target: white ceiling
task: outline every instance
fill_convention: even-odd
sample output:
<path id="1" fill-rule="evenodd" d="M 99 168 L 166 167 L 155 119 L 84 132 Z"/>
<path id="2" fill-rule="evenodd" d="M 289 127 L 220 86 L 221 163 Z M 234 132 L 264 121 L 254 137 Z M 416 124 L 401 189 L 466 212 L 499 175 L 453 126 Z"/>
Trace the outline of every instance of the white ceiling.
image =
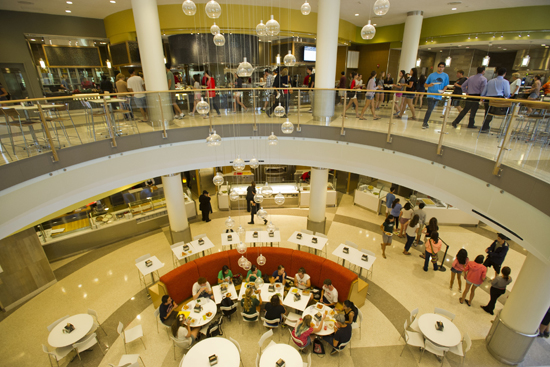
<path id="1" fill-rule="evenodd" d="M 422 10 L 425 17 L 431 17 L 454 13 L 475 11 L 489 9 L 523 6 L 549 5 L 549 0 L 464 0 L 460 1 L 446 0 L 390 0 L 391 5 L 388 14 L 382 17 L 371 16 L 373 22 L 380 26 L 403 23 L 406 17 L 407 12 L 411 11 Z M 116 0 L 115 4 L 110 3 L 110 0 L 72 0 L 72 5 L 66 4 L 66 0 L 0 0 L 0 10 L 8 10 L 82 17 L 102 19 L 113 13 L 131 8 L 131 0 Z M 353 23 L 358 26 L 363 26 L 367 22 L 375 0 L 341 0 L 340 18 Z M 217 0 L 221 4 L 236 4 L 259 5 L 299 9 L 305 0 Z M 157 0 L 158 5 L 173 4 L 181 4 L 184 0 Z M 317 11 L 318 0 L 309 0 L 313 12 Z M 194 0 L 196 4 L 204 4 L 209 0 Z M 72 10 L 70 14 L 66 13 L 66 9 Z M 202 7 L 198 7 L 198 11 L 202 11 Z M 452 12 L 453 7 L 458 9 Z"/>

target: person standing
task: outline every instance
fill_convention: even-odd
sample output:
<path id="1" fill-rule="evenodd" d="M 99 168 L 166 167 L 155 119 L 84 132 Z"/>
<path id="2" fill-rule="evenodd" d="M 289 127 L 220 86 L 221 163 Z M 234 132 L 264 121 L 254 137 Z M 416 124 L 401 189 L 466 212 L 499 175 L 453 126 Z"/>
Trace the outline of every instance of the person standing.
<path id="1" fill-rule="evenodd" d="M 379 110 L 384 98 L 384 91 L 383 93 L 384 87 L 384 81 L 386 73 L 383 71 L 377 81 L 377 89 L 381 91 L 380 92 L 376 92 L 375 97 L 375 103 L 376 101 L 375 110 Z"/>
<path id="2" fill-rule="evenodd" d="M 512 75 L 513 81 L 510 85 L 510 98 L 512 99 L 516 99 L 519 93 L 519 90 L 521 86 L 521 82 L 520 75 L 519 73 L 513 73 Z"/>
<path id="3" fill-rule="evenodd" d="M 169 64 L 165 64 L 167 80 L 168 88 L 168 90 L 173 91 L 175 91 L 175 80 L 174 75 L 170 70 L 170 66 Z M 171 92 L 169 96 L 173 107 L 176 114 L 175 118 L 180 119 L 181 119 L 185 116 L 184 114 L 179 107 L 176 100 L 176 96 L 175 93 Z"/>
<path id="4" fill-rule="evenodd" d="M 418 214 L 414 214 L 414 215 L 408 224 L 405 231 L 406 236 L 407 240 L 404 249 L 403 253 L 406 255 L 412 255 L 409 251 L 410 248 L 419 230 L 420 225 L 419 224 L 419 216 Z"/>
<path id="5" fill-rule="evenodd" d="M 534 77 L 534 81 L 533 86 L 526 93 L 530 93 L 528 97 L 529 100 L 539 100 L 540 98 L 541 83 L 541 79 L 540 75 L 535 75 Z"/>
<path id="6" fill-rule="evenodd" d="M 128 89 L 125 75 L 121 73 L 116 75 L 115 89 L 116 93 L 128 93 L 129 91 Z M 133 119 L 133 113 L 128 105 L 131 103 L 130 97 L 127 95 L 118 95 L 117 97 L 128 102 L 120 102 L 119 105 L 121 110 L 126 110 L 131 111 L 125 115 L 125 119 Z"/>
<path id="7" fill-rule="evenodd" d="M 400 217 L 402 206 L 400 203 L 400 199 L 398 198 L 397 198 L 393 200 L 393 201 L 390 213 L 395 219 L 396 217 L 395 228 L 396 234 L 398 234 L 397 231 L 399 228 L 399 220 L 396 219 Z"/>
<path id="8" fill-rule="evenodd" d="M 308 66 L 306 71 L 309 76 L 308 83 L 308 88 L 310 88 L 309 93 L 310 100 L 311 104 L 311 109 L 307 112 L 313 112 L 314 102 L 314 95 L 315 79 L 315 75 L 314 70 L 312 66 Z"/>
<path id="9" fill-rule="evenodd" d="M 501 233 L 498 233 L 495 241 L 486 249 L 487 257 L 483 265 L 488 268 L 493 267 L 495 271 L 495 277 L 500 273 L 500 269 L 509 249 L 509 245 L 506 241 L 510 240 L 508 237 Z"/>
<path id="10" fill-rule="evenodd" d="M 550 338 L 550 307 L 547 312 L 543 318 L 539 327 L 539 333 L 538 337 Z"/>
<path id="11" fill-rule="evenodd" d="M 285 108 L 285 113 L 284 118 L 288 117 L 289 108 L 290 102 L 290 97 L 289 90 L 287 89 L 283 89 L 282 92 L 283 104 Z M 289 87 L 290 83 L 288 73 L 288 68 L 284 68 L 281 72 L 281 85 L 284 87 Z"/>
<path id="12" fill-rule="evenodd" d="M 401 70 L 398 75 L 398 82 L 394 85 L 394 89 L 398 91 L 403 91 L 401 90 L 405 89 L 406 84 L 405 71 Z M 396 101 L 394 107 L 395 109 L 394 113 L 392 110 L 392 114 L 393 112 L 396 117 L 399 113 L 403 104 L 402 98 L 403 94 L 401 93 L 395 93 L 395 97 Z"/>
<path id="13" fill-rule="evenodd" d="M 405 237 L 404 232 L 407 229 L 408 223 L 411 219 L 414 213 L 410 202 L 406 202 L 399 215 L 399 221 L 401 225 L 401 230 L 399 235 L 400 239 Z"/>
<path id="14" fill-rule="evenodd" d="M 195 74 L 193 77 L 194 80 L 193 89 L 195 89 L 194 94 L 194 103 L 193 112 L 190 113 L 191 116 L 195 116 L 194 115 L 196 111 L 197 104 L 201 101 L 201 90 L 200 92 L 201 87 L 199 81 L 199 75 Z"/>
<path id="15" fill-rule="evenodd" d="M 413 213 L 419 216 L 419 228 L 417 232 L 416 239 L 416 244 L 422 244 L 424 243 L 420 240 L 422 232 L 426 222 L 427 215 L 425 211 L 422 209 L 425 207 L 425 203 L 421 202 L 418 207 Z"/>
<path id="16" fill-rule="evenodd" d="M 454 282 L 455 276 L 456 276 L 458 284 L 458 292 L 462 291 L 462 287 L 461 276 L 463 272 L 465 267 L 469 262 L 467 250 L 463 248 L 460 249 L 452 263 L 451 271 L 450 290 L 452 290 Z"/>
<path id="17" fill-rule="evenodd" d="M 393 202 L 395 199 L 396 198 L 394 192 L 395 194 L 396 189 L 393 185 L 390 189 L 390 192 L 386 195 L 385 199 L 386 205 L 386 215 L 387 217 L 390 213 L 392 206 Z"/>
<path id="18" fill-rule="evenodd" d="M 423 93 L 427 92 L 426 91 L 425 87 L 426 77 L 423 73 L 419 78 L 418 82 L 417 83 L 417 87 L 416 92 Z M 418 107 L 420 110 L 422 107 L 424 97 L 424 95 L 418 94 L 416 94 L 414 102 L 414 106 L 415 105 L 419 102 Z"/>
<path id="19" fill-rule="evenodd" d="M 61 82 L 61 87 L 65 90 L 70 92 L 69 84 L 67 80 L 67 76 L 65 73 L 62 77 Z"/>
<path id="20" fill-rule="evenodd" d="M 480 96 L 487 84 L 487 79 L 484 77 L 485 69 L 484 65 L 477 68 L 477 74 L 467 79 L 461 86 L 462 91 L 467 93 L 467 95 L 474 96 Z M 451 124 L 455 129 L 469 111 L 470 112 L 469 121 L 467 128 L 478 128 L 475 125 L 475 116 L 479 107 L 480 101 L 479 99 L 467 99 L 464 108 Z"/>
<path id="21" fill-rule="evenodd" d="M 396 220 L 395 220 L 394 216 L 390 214 L 390 215 L 387 216 L 385 220 L 380 227 L 383 233 L 382 238 L 381 248 L 382 250 L 382 257 L 386 259 L 386 256 L 385 251 L 386 247 L 391 245 L 392 241 L 393 233 Z"/>
<path id="22" fill-rule="evenodd" d="M 94 87 L 93 83 L 86 78 L 84 77 L 81 82 L 81 85 L 82 89 L 92 89 Z"/>
<path id="23" fill-rule="evenodd" d="M 414 105 L 413 100 L 415 95 L 412 93 L 405 93 L 403 96 L 403 101 L 400 112 L 397 117 L 402 118 L 405 111 L 407 104 L 412 114 L 411 120 L 416 120 Z M 416 85 L 418 80 L 417 79 L 417 71 L 416 67 L 411 69 L 410 77 L 406 81 L 406 91 L 412 92 L 416 91 L 417 87 Z"/>
<path id="24" fill-rule="evenodd" d="M 135 105 L 140 109 L 142 116 L 142 122 L 147 122 L 149 119 L 147 111 L 146 95 L 142 93 L 136 93 L 138 92 L 142 92 L 146 90 L 145 84 L 142 78 L 137 75 L 135 69 L 131 68 L 129 69 L 130 77 L 127 81 L 127 87 L 128 91 L 134 93 L 133 98 Z"/>
<path id="25" fill-rule="evenodd" d="M 457 96 L 462 96 L 463 92 L 462 88 L 462 84 L 468 79 L 464 76 L 464 71 L 462 70 L 458 70 L 457 73 L 456 77 L 457 79 L 455 83 L 454 82 L 454 87 L 452 95 L 458 97 L 452 97 L 451 100 L 451 106 L 452 106 L 456 107 L 459 113 L 462 111 L 462 106 L 461 108 L 460 104 L 462 100 L 463 99 Z"/>
<path id="26" fill-rule="evenodd" d="M 215 91 L 216 85 L 215 79 L 211 76 L 209 70 L 205 71 L 205 76 L 207 77 L 207 81 L 206 84 L 207 88 L 208 96 L 211 101 L 211 106 L 215 109 L 217 113 L 217 117 L 221 117 L 221 115 L 219 109 L 219 98 L 216 93 Z M 204 118 L 207 118 L 208 115 L 205 115 Z"/>
<path id="27" fill-rule="evenodd" d="M 274 102 L 271 107 L 267 110 L 266 111 L 267 116 L 269 117 L 273 114 L 274 110 L 281 102 L 282 105 L 282 98 L 281 92 L 283 92 L 279 89 L 274 89 Z M 277 68 L 273 70 L 273 88 L 280 88 L 281 86 L 281 80 L 280 71 L 278 67 Z"/>
<path id="28" fill-rule="evenodd" d="M 548 81 L 543 85 L 542 86 L 542 90 L 544 95 L 546 96 L 550 95 L 550 80 L 546 80 Z M 519 74 L 518 75 L 519 77 Z"/>
<path id="29" fill-rule="evenodd" d="M 432 232 L 429 239 L 427 239 L 425 247 L 425 259 L 423 269 L 426 273 L 428 270 L 428 265 L 431 259 L 433 266 L 435 272 L 439 269 L 437 263 L 438 259 L 437 255 L 440 250 L 442 246 L 442 242 L 439 238 L 438 232 Z"/>
<path id="30" fill-rule="evenodd" d="M 502 270 L 502 276 L 497 276 L 493 279 L 491 283 L 490 294 L 490 299 L 489 303 L 485 306 L 480 306 L 484 311 L 494 316 L 494 309 L 498 298 L 506 292 L 506 286 L 511 283 L 512 279 L 510 276 L 511 270 L 509 267 L 503 267 Z"/>
<path id="31" fill-rule="evenodd" d="M 347 106 L 345 107 L 344 112 L 345 113 L 349 107 L 353 104 L 355 104 L 356 116 L 356 118 L 359 118 L 358 111 L 359 113 L 358 101 L 357 96 L 357 92 L 353 92 L 355 93 L 350 97 L 350 100 Z M 360 86 L 358 83 L 358 74 L 354 72 L 353 71 L 351 75 L 352 79 L 350 89 L 355 90 L 360 88 Z"/>
<path id="32" fill-rule="evenodd" d="M 444 93 L 447 88 L 449 83 L 449 79 L 448 75 L 444 72 L 445 66 L 445 62 L 440 62 L 438 65 L 438 70 L 428 76 L 425 85 L 428 93 L 436 93 L 440 95 L 428 95 L 427 100 L 428 104 L 422 127 L 422 129 L 427 129 L 429 126 L 428 122 L 430 118 L 431 114 L 434 109 L 436 105 L 442 98 L 441 93 Z"/>
<path id="33" fill-rule="evenodd" d="M 341 73 L 341 77 L 340 79 L 338 88 L 341 89 L 347 89 L 347 79 L 345 75 L 345 71 L 342 71 Z M 340 102 L 337 104 L 340 105 L 345 104 L 346 102 L 344 98 L 345 96 L 345 91 L 340 91 L 339 94 L 340 98 Z"/>
<path id="34" fill-rule="evenodd" d="M 465 301 L 468 306 L 471 306 L 471 303 L 475 295 L 475 289 L 481 285 L 485 279 L 486 275 L 487 268 L 483 265 L 484 255 L 478 255 L 475 260 L 468 262 L 464 269 L 466 282 L 465 290 L 459 300 L 462 305 Z M 469 301 L 465 299 L 468 292 L 471 287 L 470 298 Z"/>
<path id="35" fill-rule="evenodd" d="M 374 100 L 375 94 L 374 90 L 378 89 L 376 82 L 376 75 L 377 75 L 376 71 L 372 71 L 369 79 L 367 83 L 367 92 L 365 96 L 366 101 L 359 118 L 361 120 L 367 120 L 364 118 L 364 114 L 370 104 L 372 114 L 373 116 L 373 120 L 377 120 L 381 118 L 376 115 L 375 108 L 375 102 Z"/>
<path id="36" fill-rule="evenodd" d="M 506 74 L 506 68 L 500 67 L 497 72 L 497 78 L 493 79 L 488 82 L 481 95 L 483 96 L 501 98 L 509 98 L 510 94 L 510 85 L 508 80 L 504 79 L 504 77 Z M 484 103 L 486 114 L 480 133 L 488 133 L 490 130 L 490 123 L 494 117 L 489 114 L 490 110 L 489 103 L 488 101 L 484 101 Z"/>
<path id="37" fill-rule="evenodd" d="M 234 93 L 234 98 L 235 98 L 233 103 L 234 109 L 235 114 L 236 112 L 236 106 L 237 104 L 241 106 L 241 109 L 245 112 L 248 110 L 241 100 L 243 93 L 242 91 L 243 85 L 242 79 L 235 73 L 234 76 L 235 77 L 234 88 L 238 89 Z"/>
<path id="38" fill-rule="evenodd" d="M 112 83 L 107 75 L 103 74 L 101 77 L 101 79 L 100 88 L 103 93 L 108 92 L 111 94 L 115 93 L 114 92 L 114 88 Z"/>
<path id="39" fill-rule="evenodd" d="M 392 86 L 394 82 L 393 78 L 391 77 L 391 73 L 387 73 L 386 77 L 384 81 L 384 89 L 390 91 L 388 90 L 392 90 Z M 384 98 L 385 103 L 386 101 L 386 105 L 388 105 L 391 99 L 393 98 L 392 93 L 385 93 Z"/>
<path id="40" fill-rule="evenodd" d="M 254 197 L 256 193 L 256 186 L 254 181 L 252 181 L 250 185 L 250 186 L 247 187 L 246 202 L 247 200 L 247 212 L 251 212 L 251 204 L 254 200 Z"/>
<path id="41" fill-rule="evenodd" d="M 270 69 L 266 68 L 264 72 L 265 83 L 264 88 L 269 89 L 267 88 L 272 88 L 273 84 L 273 78 L 274 80 L 272 73 Z M 267 108 L 270 102 L 271 90 L 266 90 L 264 93 L 264 98 L 265 100 L 263 110 L 267 112 Z"/>
<path id="42" fill-rule="evenodd" d="M 208 191 L 204 190 L 202 194 L 199 198 L 199 202 L 200 204 L 199 206 L 202 213 L 202 221 L 209 222 L 210 222 L 209 215 L 212 212 L 211 199 L 209 195 Z"/>

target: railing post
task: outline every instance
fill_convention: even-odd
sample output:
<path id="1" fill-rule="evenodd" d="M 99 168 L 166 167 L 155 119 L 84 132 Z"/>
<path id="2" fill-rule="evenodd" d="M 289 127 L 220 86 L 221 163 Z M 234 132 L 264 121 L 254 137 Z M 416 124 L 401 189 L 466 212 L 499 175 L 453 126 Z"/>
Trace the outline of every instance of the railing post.
<path id="1" fill-rule="evenodd" d="M 450 112 L 452 101 L 451 97 L 448 97 L 447 103 L 447 107 L 445 111 L 444 117 L 440 133 L 440 137 L 438 142 L 437 153 L 438 155 L 442 155 L 443 151 L 442 145 L 445 133 L 446 135 L 447 133 L 445 132 L 448 118 Z"/>
<path id="2" fill-rule="evenodd" d="M 393 93 L 392 101 L 392 105 L 391 109 L 389 125 L 388 129 L 387 140 L 386 138 L 387 143 L 391 143 L 392 141 L 391 133 L 393 122 L 393 118 L 395 106 L 396 98 L 396 93 Z"/>
<path id="3" fill-rule="evenodd" d="M 117 143 L 115 137 L 115 132 L 112 125 L 110 111 L 108 107 L 108 105 L 105 99 L 103 103 L 104 105 L 105 114 L 108 127 L 109 131 L 111 135 L 112 145 L 112 147 L 117 147 Z"/>
<path id="4" fill-rule="evenodd" d="M 41 118 L 42 126 L 44 130 L 49 144 L 52 152 L 52 157 L 54 162 L 58 162 L 59 158 L 52 139 L 50 132 L 45 119 L 43 110 L 41 105 L 39 102 L 37 103 L 39 112 Z"/>
<path id="5" fill-rule="evenodd" d="M 257 122 L 256 111 L 257 105 L 256 98 L 257 98 L 255 89 L 254 91 L 253 89 L 253 123 L 254 121 L 253 127 L 253 131 L 257 131 Z M 261 96 L 261 93 L 260 94 Z"/>
<path id="6" fill-rule="evenodd" d="M 513 107 L 513 112 L 509 123 L 504 134 L 504 138 L 500 147 L 496 160 L 494 168 L 492 173 L 496 176 L 500 176 L 501 166 L 504 155 L 507 150 L 507 147 L 511 136 L 513 123 L 519 111 L 519 103 L 516 103 Z"/>
<path id="7" fill-rule="evenodd" d="M 301 102 L 301 90 L 298 90 L 298 97 L 297 114 L 297 127 L 296 131 L 299 132 L 301 132 L 300 120 Z"/>
<path id="8" fill-rule="evenodd" d="M 344 103 L 343 105 L 344 109 L 342 115 L 342 120 L 341 133 L 340 133 L 343 137 L 345 134 L 345 127 L 344 129 L 345 123 L 346 106 L 347 98 L 347 91 L 348 90 L 344 91 Z"/>
<path id="9" fill-rule="evenodd" d="M 162 134 L 163 139 L 165 139 L 167 138 L 167 134 L 164 116 L 162 103 L 160 91 L 158 94 L 158 99 L 160 111 L 161 119 L 161 124 L 163 128 L 163 136 Z M 171 96 L 170 97 L 171 99 Z"/>

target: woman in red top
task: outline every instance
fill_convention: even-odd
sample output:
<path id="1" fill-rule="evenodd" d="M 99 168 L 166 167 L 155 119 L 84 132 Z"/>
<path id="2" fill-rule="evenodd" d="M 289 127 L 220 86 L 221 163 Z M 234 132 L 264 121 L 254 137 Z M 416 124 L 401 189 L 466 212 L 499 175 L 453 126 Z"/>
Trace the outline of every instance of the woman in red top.
<path id="1" fill-rule="evenodd" d="M 475 295 L 475 289 L 480 286 L 483 282 L 486 276 L 487 268 L 483 265 L 484 257 L 483 255 L 478 255 L 474 262 L 468 262 L 464 269 L 465 274 L 466 284 L 465 289 L 462 296 L 459 300 L 461 304 L 465 301 L 468 306 L 471 306 L 471 303 Z M 471 286 L 470 300 L 465 300 L 467 294 L 470 289 Z"/>
<path id="2" fill-rule="evenodd" d="M 326 316 L 322 316 L 322 319 L 317 327 L 315 328 L 312 327 L 312 316 L 307 314 L 304 318 L 299 320 L 294 330 L 292 330 L 291 335 L 293 340 L 296 345 L 302 348 L 302 353 L 305 353 L 305 349 L 311 344 L 311 339 L 310 334 L 314 334 L 322 330 L 325 317 Z"/>
<path id="3" fill-rule="evenodd" d="M 350 106 L 351 106 L 353 102 L 355 105 L 356 114 L 356 118 L 359 118 L 358 111 L 359 113 L 359 108 L 357 98 L 357 94 L 352 92 L 348 92 L 348 94 L 354 93 L 353 94 L 350 98 L 350 101 L 346 107 L 345 106 L 344 113 L 345 113 Z M 358 82 L 358 74 L 354 72 L 352 72 L 352 79 L 353 79 L 351 83 L 350 89 L 359 89 L 362 87 L 361 86 Z"/>
<path id="4" fill-rule="evenodd" d="M 221 116 L 219 109 L 219 101 L 215 91 L 216 86 L 215 79 L 210 75 L 209 71 L 205 71 L 205 76 L 207 77 L 207 81 L 206 83 L 208 96 L 211 101 L 211 107 L 214 107 L 218 115 L 218 117 L 222 117 Z M 208 115 L 205 115 L 204 118 L 207 118 Z"/>

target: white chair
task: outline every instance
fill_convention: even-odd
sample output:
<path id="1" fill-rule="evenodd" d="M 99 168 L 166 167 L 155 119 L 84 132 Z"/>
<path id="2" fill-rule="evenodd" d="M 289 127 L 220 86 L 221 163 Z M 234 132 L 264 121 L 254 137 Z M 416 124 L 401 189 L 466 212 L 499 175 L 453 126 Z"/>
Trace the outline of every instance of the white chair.
<path id="1" fill-rule="evenodd" d="M 271 330 L 269 330 L 263 334 L 260 339 L 258 343 L 258 344 L 260 348 L 260 355 L 262 351 L 262 347 L 265 341 L 269 338 L 273 336 L 273 331 Z M 271 340 L 271 341 L 265 349 L 264 347 L 264 351 L 270 347 L 274 345 L 276 345 L 276 343 Z"/>
<path id="2" fill-rule="evenodd" d="M 179 261 L 175 255 L 173 251 L 171 251 L 172 255 L 173 265 L 174 268 L 178 267 L 179 263 Z M 171 250 L 180 246 L 182 246 L 178 243 L 177 243 L 170 246 Z"/>
<path id="3" fill-rule="evenodd" d="M 253 314 L 248 314 L 241 312 L 242 317 L 243 321 L 243 324 L 241 324 L 242 328 L 241 326 L 242 335 L 244 333 L 243 329 L 244 325 L 244 323 L 254 323 L 258 324 L 260 319 L 259 311 Z M 254 320 L 248 320 L 244 317 L 246 316 L 248 318 L 257 318 Z M 258 328 L 260 334 L 260 329 L 258 326 Z"/>
<path id="4" fill-rule="evenodd" d="M 306 234 L 313 235 L 313 231 L 305 229 L 301 229 L 300 232 L 304 234 Z"/>
<path id="5" fill-rule="evenodd" d="M 334 350 L 338 352 L 339 357 L 338 362 L 338 366 L 340 366 L 340 359 L 341 353 L 339 352 L 342 352 L 349 343 L 350 345 L 350 349 L 349 347 L 350 353 L 350 358 L 351 356 L 351 338 L 349 341 L 345 343 L 341 343 L 338 347 L 334 347 L 333 345 Z"/>
<path id="6" fill-rule="evenodd" d="M 303 362 L 303 367 L 311 367 L 311 353 L 309 353 L 307 358 L 307 362 Z"/>
<path id="7" fill-rule="evenodd" d="M 172 341 L 173 342 L 174 360 L 176 360 L 176 346 L 177 346 L 183 350 L 188 349 L 192 346 L 191 345 L 189 342 L 177 339 L 173 335 L 169 335 L 169 337 Z"/>
<path id="8" fill-rule="evenodd" d="M 195 236 L 194 235 L 193 240 L 198 240 L 202 238 L 206 237 L 206 234 L 201 234 L 199 235 Z"/>
<path id="9" fill-rule="evenodd" d="M 59 367 L 59 361 L 64 358 L 72 351 L 73 351 L 73 347 L 71 346 L 64 347 L 60 348 L 57 348 L 53 351 L 49 351 L 47 347 L 43 344 L 42 345 L 43 350 L 47 355 L 48 353 L 48 358 L 50 362 L 51 367 L 53 367 L 51 360 L 52 355 L 56 361 L 58 367 Z"/>
<path id="10" fill-rule="evenodd" d="M 284 324 L 291 327 L 291 328 L 295 328 L 296 324 L 300 318 L 301 316 L 293 312 L 289 312 L 289 314 L 287 315 L 283 315 L 284 320 Z"/>
<path id="11" fill-rule="evenodd" d="M 130 354 L 132 355 L 124 354 L 126 355 L 122 355 L 120 360 L 117 366 L 114 365 L 109 363 L 110 367 L 139 367 L 139 361 L 140 359 L 144 367 L 145 367 L 145 365 L 139 354 Z"/>
<path id="12" fill-rule="evenodd" d="M 410 314 L 410 321 L 409 319 L 411 329 L 417 332 L 420 332 L 420 329 L 418 325 L 418 317 L 417 317 L 419 310 L 419 308 L 415 308 L 417 309 L 412 310 Z"/>
<path id="13" fill-rule="evenodd" d="M 223 314 L 223 311 L 229 312 L 230 311 L 237 308 L 238 307 L 238 303 L 234 302 L 233 305 L 225 307 L 226 306 L 220 306 L 220 310 L 222 311 Z M 229 319 L 229 322 L 231 319 L 231 315 L 230 315 L 225 316 Z"/>
<path id="14" fill-rule="evenodd" d="M 446 352 L 449 351 L 449 348 L 443 347 L 438 346 L 434 344 L 427 339 L 425 341 L 425 346 L 422 352 L 419 362 L 420 363 L 424 353 L 426 350 L 431 353 L 437 356 L 441 357 L 441 366 L 443 366 L 444 361 Z"/>
<path id="15" fill-rule="evenodd" d="M 359 250 L 369 256 L 372 256 L 374 258 L 377 256 L 372 251 L 365 249 L 364 249 Z M 371 276 L 371 280 L 373 276 L 373 270 L 374 264 L 372 264 L 370 270 L 367 270 L 367 274 L 366 277 L 368 277 L 368 273 L 370 272 Z"/>
<path id="16" fill-rule="evenodd" d="M 127 354 L 127 349 L 126 344 L 138 339 L 140 339 L 146 350 L 146 347 L 143 341 L 143 330 L 141 325 L 138 325 L 129 330 L 125 330 L 124 331 L 122 322 L 119 322 L 119 324 L 117 328 L 117 332 L 123 337 L 124 347 L 125 347 L 125 351 Z"/>
<path id="17" fill-rule="evenodd" d="M 350 241 L 345 241 L 345 245 L 351 247 L 356 248 L 354 249 L 358 249 L 358 245 Z"/>
<path id="18" fill-rule="evenodd" d="M 96 344 L 98 345 L 103 355 L 105 355 L 105 354 L 100 345 L 97 339 L 97 334 L 93 333 L 82 340 L 78 342 L 73 344 L 72 347 L 75 349 L 78 356 L 81 361 L 80 353 L 91 348 Z"/>
<path id="19" fill-rule="evenodd" d="M 408 320 L 405 320 L 404 327 L 404 331 L 402 335 L 401 336 L 405 342 L 405 345 L 400 356 L 402 356 L 403 353 L 405 349 L 409 347 L 409 351 L 410 349 L 409 345 L 410 346 L 422 348 L 424 348 L 425 343 L 424 342 L 424 338 L 422 334 L 420 333 L 409 331 L 407 329 L 408 324 Z"/>
<path id="20" fill-rule="evenodd" d="M 231 342 L 233 342 L 239 351 L 241 365 L 244 367 L 244 363 L 242 361 L 242 353 L 240 345 L 236 340 L 230 337 L 229 338 Z"/>
<path id="21" fill-rule="evenodd" d="M 157 321 L 157 333 L 159 333 L 159 324 L 162 325 L 165 330 L 166 330 L 168 337 L 170 337 L 171 326 L 169 326 L 163 323 L 160 319 L 160 307 L 157 309 L 155 309 L 154 314 L 154 316 Z"/>
<path id="22" fill-rule="evenodd" d="M 99 322 L 98 317 L 98 315 L 96 311 L 91 309 L 88 309 L 88 314 L 92 316 L 94 319 L 94 324 L 93 329 L 94 331 L 98 329 L 99 328 L 101 328 L 105 334 L 106 336 L 107 334 L 106 332 Z"/>
<path id="23" fill-rule="evenodd" d="M 271 320 L 267 319 L 264 317 L 262 317 L 263 325 L 265 327 L 269 329 L 274 330 L 280 328 L 281 323 L 282 323 L 280 319 L 275 319 Z M 273 324 L 276 324 L 276 326 L 273 326 Z M 269 325 L 270 324 L 272 325 Z"/>
<path id="24" fill-rule="evenodd" d="M 355 329 L 359 329 L 360 337 L 361 340 L 362 338 L 361 332 L 362 330 L 363 315 L 360 309 L 356 309 L 358 310 L 358 320 L 355 322 L 351 324 L 352 328 L 352 330 Z"/>
<path id="25" fill-rule="evenodd" d="M 456 315 L 448 311 L 441 308 L 439 308 L 435 307 L 434 313 L 442 315 L 448 318 L 452 321 L 453 321 L 456 316 Z"/>
<path id="26" fill-rule="evenodd" d="M 179 366 L 179 367 L 183 367 L 183 366 L 185 359 L 185 355 L 184 355 L 181 360 Z"/>
<path id="27" fill-rule="evenodd" d="M 289 329 L 289 343 L 291 338 L 293 342 L 293 346 L 297 347 L 300 351 L 301 351 L 306 348 L 306 345 L 302 345 L 302 341 L 301 340 L 296 338 L 292 333 L 293 329 Z"/>
<path id="28" fill-rule="evenodd" d="M 471 338 L 470 338 L 468 333 L 465 333 L 463 340 L 456 346 L 449 348 L 449 352 L 462 357 L 462 365 L 464 365 L 465 355 L 470 349 L 472 345 L 472 343 Z M 464 343 L 466 344 L 465 348 L 463 344 Z"/>
<path id="29" fill-rule="evenodd" d="M 147 259 L 151 257 L 151 255 L 149 254 L 145 254 L 147 255 L 144 255 L 135 260 L 135 262 L 136 264 Z M 147 284 L 145 278 L 139 269 L 137 269 L 138 273 L 138 276 L 140 280 L 140 286 L 142 281 L 143 281 L 145 287 Z"/>
<path id="30" fill-rule="evenodd" d="M 316 231 L 315 236 L 322 238 L 328 239 L 328 237 L 324 234 Z M 326 257 L 328 257 L 328 240 L 324 248 L 325 256 Z M 321 254 L 323 253 L 322 251 Z"/>
<path id="31" fill-rule="evenodd" d="M 260 356 L 257 352 L 256 362 L 255 366 L 258 367 L 259 367 L 259 364 Z"/>
<path id="32" fill-rule="evenodd" d="M 48 326 L 47 325 L 47 329 L 50 333 L 54 327 L 64 320 L 70 317 L 70 315 L 67 315 L 57 320 Z"/>

